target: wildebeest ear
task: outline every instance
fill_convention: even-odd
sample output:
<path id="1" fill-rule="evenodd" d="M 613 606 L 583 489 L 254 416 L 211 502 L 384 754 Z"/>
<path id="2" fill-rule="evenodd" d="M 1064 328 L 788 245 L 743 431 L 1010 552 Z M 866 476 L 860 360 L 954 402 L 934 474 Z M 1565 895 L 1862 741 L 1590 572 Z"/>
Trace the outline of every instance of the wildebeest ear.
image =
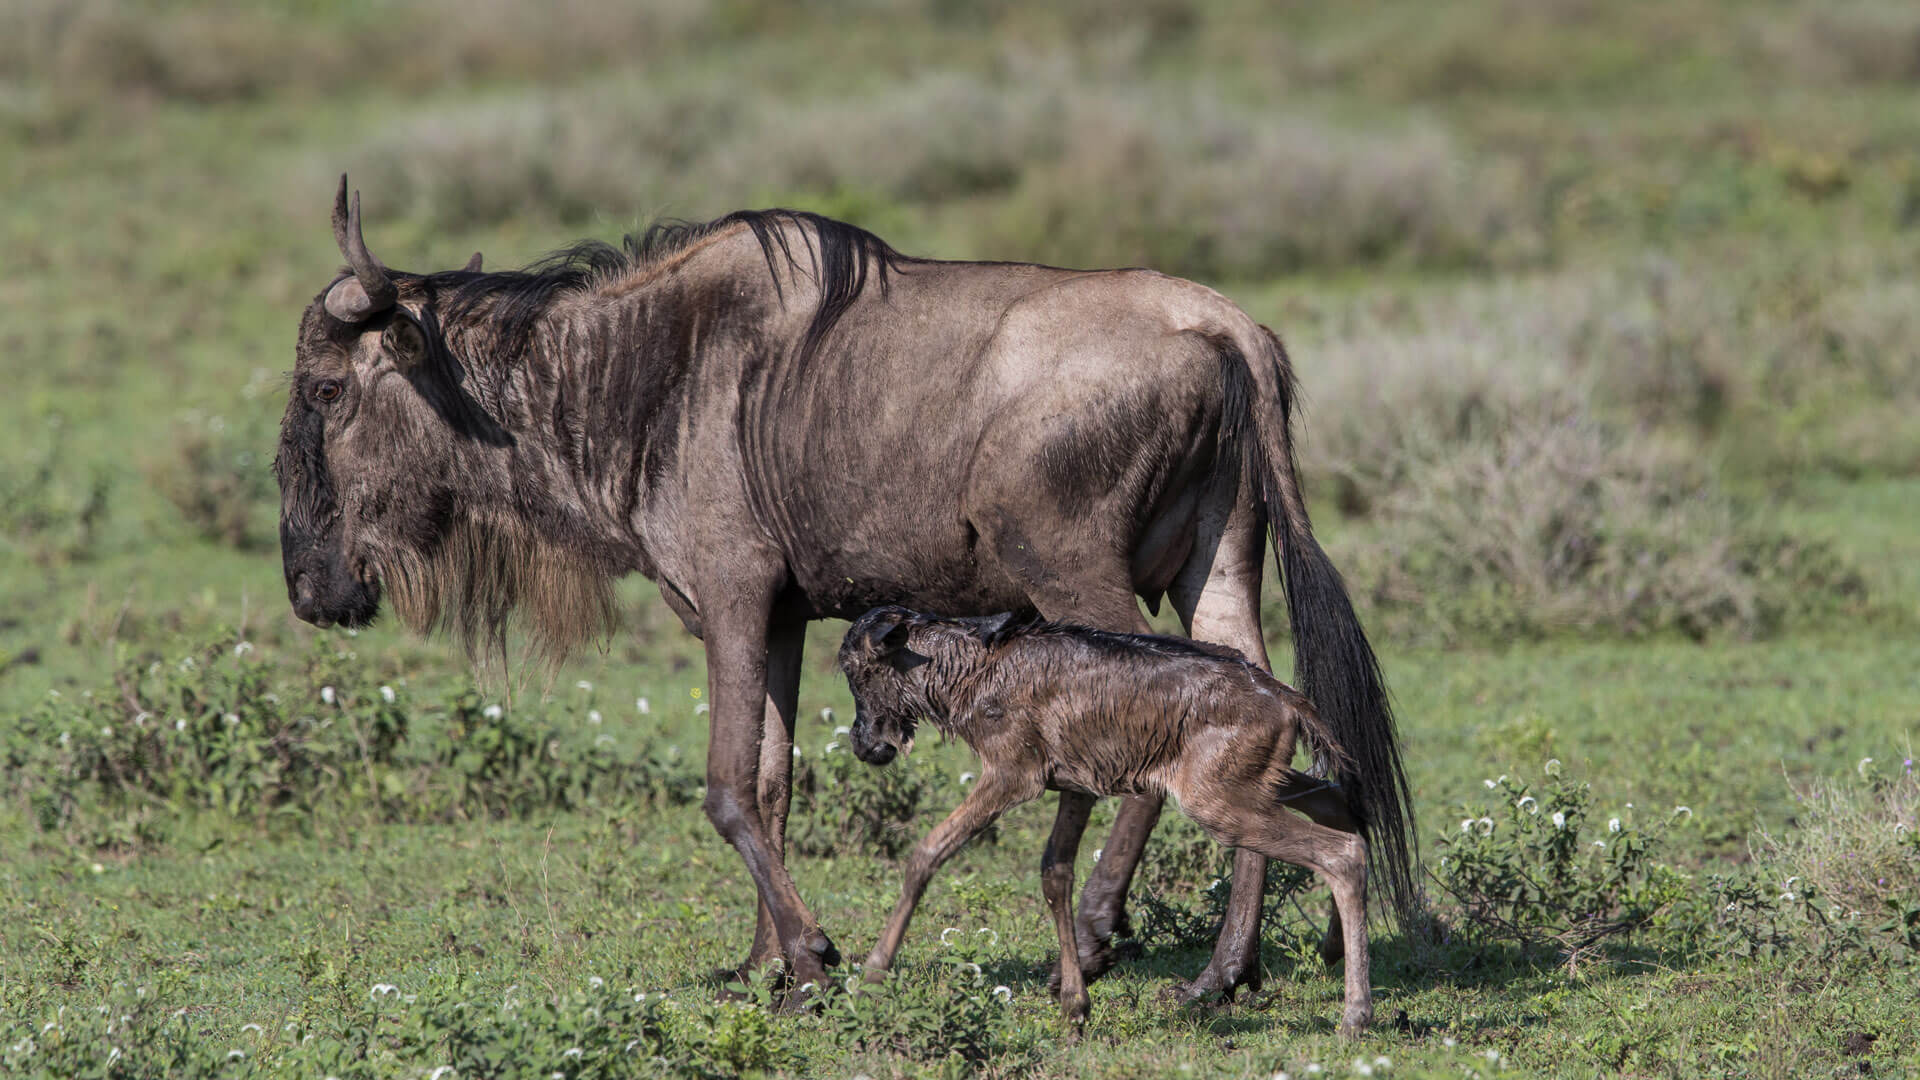
<path id="1" fill-rule="evenodd" d="M 477 273 L 482 271 L 482 266 L 483 258 L 481 252 L 476 251 L 471 257 L 464 267 L 464 271 L 470 273 Z"/>
<path id="2" fill-rule="evenodd" d="M 383 334 L 382 345 L 392 356 L 398 368 L 406 370 L 417 364 L 425 357 L 427 350 L 427 340 L 423 329 L 415 319 L 402 310 L 396 313 Z"/>

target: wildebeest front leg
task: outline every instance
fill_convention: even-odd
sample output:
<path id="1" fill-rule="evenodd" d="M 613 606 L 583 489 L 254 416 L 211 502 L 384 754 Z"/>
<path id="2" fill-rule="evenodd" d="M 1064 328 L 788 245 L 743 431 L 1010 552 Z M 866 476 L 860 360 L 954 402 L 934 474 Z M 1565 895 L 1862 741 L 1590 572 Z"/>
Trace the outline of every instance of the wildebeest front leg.
<path id="1" fill-rule="evenodd" d="M 712 702 L 706 813 L 718 831 L 740 853 L 754 881 L 794 987 L 823 984 L 832 946 L 803 902 L 778 853 L 772 848 L 760 804 L 760 769 L 767 696 L 767 649 L 771 591 L 764 597 L 714 604 L 706 616 L 706 634 Z M 805 994 L 793 994 L 788 1005 L 798 1006 Z"/>
<path id="2" fill-rule="evenodd" d="M 1036 797 L 1045 789 L 1024 777 L 1010 778 L 987 767 L 959 806 L 917 845 L 909 858 L 900 898 L 890 916 L 881 937 L 865 962 L 865 981 L 882 981 L 893 964 L 913 913 L 935 871 L 1007 809 Z"/>
<path id="3" fill-rule="evenodd" d="M 759 759 L 758 804 L 769 847 L 776 858 L 784 862 L 784 837 L 791 799 L 792 754 L 805 630 L 804 619 L 776 618 L 769 629 L 766 678 L 767 686 L 765 715 Z M 780 957 L 779 943 L 771 913 L 764 903 L 759 903 L 753 947 L 736 973 L 743 982 L 753 972 Z M 841 960 L 830 940 L 822 961 L 831 968 Z"/>
<path id="4" fill-rule="evenodd" d="M 1084 1024 L 1089 1011 L 1090 1002 L 1079 959 L 1072 902 L 1074 867 L 1079 844 L 1094 801 L 1093 795 L 1062 790 L 1059 800 L 1055 823 L 1043 854 L 1042 869 L 1043 893 L 1054 920 L 1060 945 L 1058 998 L 1063 1012 L 1076 1034 Z"/>

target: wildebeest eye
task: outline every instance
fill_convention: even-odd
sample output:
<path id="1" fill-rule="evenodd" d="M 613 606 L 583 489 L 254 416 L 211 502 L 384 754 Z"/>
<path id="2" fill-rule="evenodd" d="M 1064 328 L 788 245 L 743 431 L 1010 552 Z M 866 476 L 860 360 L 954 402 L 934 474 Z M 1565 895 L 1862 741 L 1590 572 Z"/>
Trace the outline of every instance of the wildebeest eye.
<path id="1" fill-rule="evenodd" d="M 312 391 L 315 399 L 323 403 L 330 403 L 339 397 L 343 388 L 342 383 L 336 379 L 322 379 L 315 383 Z"/>

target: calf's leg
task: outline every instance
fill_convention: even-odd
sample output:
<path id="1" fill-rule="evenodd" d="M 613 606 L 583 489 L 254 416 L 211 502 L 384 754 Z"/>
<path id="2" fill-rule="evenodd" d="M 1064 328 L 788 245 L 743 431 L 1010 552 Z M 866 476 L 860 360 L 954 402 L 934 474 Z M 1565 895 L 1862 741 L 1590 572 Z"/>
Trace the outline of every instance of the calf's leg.
<path id="1" fill-rule="evenodd" d="M 916 846 L 909 859 L 901 895 L 865 965 L 865 980 L 872 983 L 883 980 L 895 959 L 914 910 L 934 872 L 957 851 L 1007 809 L 1038 796 L 1044 789 L 1038 775 L 1013 777 L 985 766 L 982 775 L 960 805 Z"/>
<path id="2" fill-rule="evenodd" d="M 1058 998 L 1064 1015 L 1076 1034 L 1083 1027 L 1090 1008 L 1090 1001 L 1080 963 L 1072 905 L 1072 889 L 1077 852 L 1095 797 L 1079 792 L 1061 791 L 1054 826 L 1044 851 L 1042 863 L 1043 893 L 1054 920 L 1060 945 Z"/>
<path id="3" fill-rule="evenodd" d="M 1310 868 L 1329 884 L 1342 931 L 1345 955 L 1344 1008 L 1339 1030 L 1344 1036 L 1356 1036 L 1371 1023 L 1372 1006 L 1365 909 L 1367 873 L 1367 849 L 1365 841 L 1344 814 L 1326 816 L 1334 825 L 1298 817 L 1274 802 L 1268 792 L 1234 800 L 1235 806 L 1218 796 L 1181 801 L 1199 824 L 1222 842 L 1257 850 L 1267 857 Z M 1295 807 L 1311 815 L 1323 802 L 1304 799 Z"/>

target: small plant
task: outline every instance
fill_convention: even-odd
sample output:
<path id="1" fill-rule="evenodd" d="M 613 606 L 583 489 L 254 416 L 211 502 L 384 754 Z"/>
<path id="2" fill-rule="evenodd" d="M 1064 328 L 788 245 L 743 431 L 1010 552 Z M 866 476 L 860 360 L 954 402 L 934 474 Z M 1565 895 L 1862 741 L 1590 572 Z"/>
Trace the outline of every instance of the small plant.
<path id="1" fill-rule="evenodd" d="M 1589 786 L 1565 779 L 1559 761 L 1550 761 L 1540 791 L 1506 775 L 1486 782 L 1493 805 L 1465 808 L 1457 828 L 1440 837 L 1437 882 L 1457 903 L 1471 930 L 1489 939 L 1552 951 L 1571 971 L 1595 955 L 1606 941 L 1650 925 L 1690 892 L 1686 878 L 1657 858 L 1667 831 L 1692 816 L 1688 807 L 1649 815 L 1643 824 L 1630 805 L 1599 829 L 1587 830 L 1592 801 Z"/>
<path id="2" fill-rule="evenodd" d="M 52 417 L 47 420 L 44 439 L 29 453 L 8 461 L 0 470 L 0 551 L 17 551 L 45 566 L 87 559 L 95 553 L 100 529 L 107 516 L 110 484 L 106 471 L 98 466 L 76 468 L 69 458 L 62 417 Z"/>

